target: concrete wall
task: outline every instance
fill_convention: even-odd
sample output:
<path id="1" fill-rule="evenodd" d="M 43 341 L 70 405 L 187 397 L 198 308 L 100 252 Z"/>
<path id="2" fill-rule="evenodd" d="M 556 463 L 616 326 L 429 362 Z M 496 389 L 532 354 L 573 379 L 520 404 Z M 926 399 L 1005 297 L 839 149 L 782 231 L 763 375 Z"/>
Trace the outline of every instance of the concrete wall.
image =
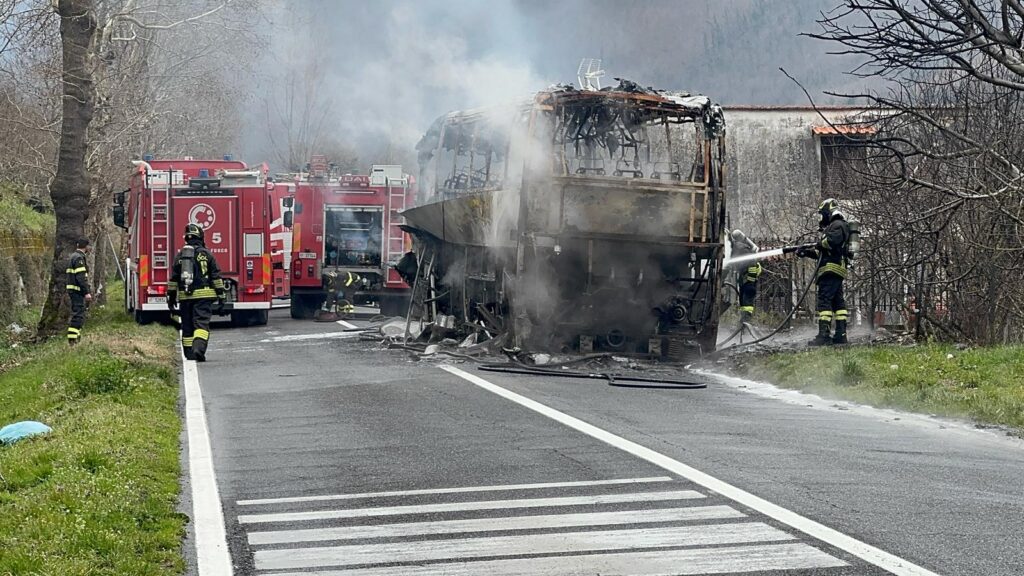
<path id="1" fill-rule="evenodd" d="M 725 108 L 727 128 L 727 186 L 730 225 L 743 230 L 753 239 L 763 241 L 779 238 L 789 239 L 816 228 L 816 220 L 813 215 L 821 198 L 820 141 L 812 132 L 812 127 L 827 125 L 816 110 L 805 107 L 755 107 L 736 106 Z M 856 117 L 863 110 L 844 107 L 832 107 L 821 110 L 831 122 L 840 123 Z"/>

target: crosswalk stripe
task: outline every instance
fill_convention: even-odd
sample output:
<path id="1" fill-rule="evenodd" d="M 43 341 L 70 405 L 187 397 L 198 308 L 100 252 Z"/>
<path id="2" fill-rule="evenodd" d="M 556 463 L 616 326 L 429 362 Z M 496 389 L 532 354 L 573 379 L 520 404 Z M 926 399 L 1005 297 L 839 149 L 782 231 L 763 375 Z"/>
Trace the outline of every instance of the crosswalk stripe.
<path id="1" fill-rule="evenodd" d="M 255 532 L 248 535 L 249 544 L 256 546 L 261 545 L 357 539 L 402 537 L 441 534 L 451 534 L 493 531 L 506 531 L 631 524 L 731 519 L 744 518 L 744 514 L 727 506 L 703 506 L 695 507 L 619 511 L 611 512 L 524 516 L 474 519 L 323 528 L 282 531 Z"/>
<path id="2" fill-rule="evenodd" d="M 581 487 L 652 483 L 673 481 L 672 477 L 665 476 L 654 477 L 617 479 L 609 480 L 557 482 L 507 485 L 499 485 L 413 490 L 313 496 L 241 500 L 236 503 L 241 506 L 310 502 L 375 498 L 401 496 L 467 493 L 472 492 L 495 491 L 513 491 L 539 489 Z"/>
<path id="3" fill-rule="evenodd" d="M 759 522 L 673 527 L 505 536 L 500 537 L 418 541 L 410 542 L 307 548 L 255 551 L 255 562 L 257 570 L 290 569 L 357 565 L 381 563 L 406 563 L 534 554 L 551 554 L 593 551 L 751 543 L 794 540 L 794 536 Z"/>
<path id="4" fill-rule="evenodd" d="M 511 500 L 475 501 L 451 503 L 329 510 L 242 515 L 238 515 L 238 522 L 242 524 L 284 522 L 381 516 L 469 511 L 495 509 L 508 509 L 592 505 L 695 499 L 700 499 L 706 497 L 698 492 L 689 490 L 622 494 Z"/>
<path id="5" fill-rule="evenodd" d="M 436 576 L 441 574 L 448 576 L 572 576 L 583 574 L 599 574 L 603 576 L 685 576 L 701 574 L 719 574 L 784 570 L 796 570 L 844 567 L 847 563 L 805 544 L 793 543 L 774 545 L 738 546 L 704 549 L 662 550 L 654 551 L 511 559 L 430 564 L 422 566 L 396 566 L 342 570 L 322 570 L 298 572 L 274 572 L 271 576 Z"/>

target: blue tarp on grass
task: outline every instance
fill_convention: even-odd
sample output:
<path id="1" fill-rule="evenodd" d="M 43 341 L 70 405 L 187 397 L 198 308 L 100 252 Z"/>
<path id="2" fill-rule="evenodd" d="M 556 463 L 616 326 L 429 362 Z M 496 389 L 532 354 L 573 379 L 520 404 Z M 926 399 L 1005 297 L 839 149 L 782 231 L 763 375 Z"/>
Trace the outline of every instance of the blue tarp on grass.
<path id="1" fill-rule="evenodd" d="M 0 444 L 12 444 L 18 441 L 32 436 L 48 434 L 53 430 L 46 425 L 35 421 L 22 421 L 0 428 Z"/>

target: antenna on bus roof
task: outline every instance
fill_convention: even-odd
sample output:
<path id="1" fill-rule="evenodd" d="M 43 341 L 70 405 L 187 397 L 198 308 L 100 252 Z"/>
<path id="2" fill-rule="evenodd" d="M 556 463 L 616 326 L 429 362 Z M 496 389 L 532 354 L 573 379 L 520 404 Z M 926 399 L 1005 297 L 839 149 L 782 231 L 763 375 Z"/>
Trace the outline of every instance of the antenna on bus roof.
<path id="1" fill-rule="evenodd" d="M 600 79 L 604 76 L 605 72 L 601 67 L 603 59 L 583 58 L 580 63 L 578 70 L 578 81 L 580 90 L 591 91 L 596 91 L 601 89 L 601 83 Z"/>

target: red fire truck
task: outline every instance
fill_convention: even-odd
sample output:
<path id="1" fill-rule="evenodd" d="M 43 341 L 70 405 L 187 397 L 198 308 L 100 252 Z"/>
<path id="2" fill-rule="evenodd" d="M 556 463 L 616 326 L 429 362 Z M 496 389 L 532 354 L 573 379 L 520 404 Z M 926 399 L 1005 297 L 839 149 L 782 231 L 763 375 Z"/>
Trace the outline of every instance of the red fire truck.
<path id="1" fill-rule="evenodd" d="M 224 160 L 154 160 L 148 156 L 146 160 L 132 162 L 135 166 L 128 189 L 115 197 L 114 222 L 128 231 L 128 249 L 126 285 L 126 308 L 140 324 L 170 318 L 166 303 L 166 287 L 174 257 L 183 244 L 183 229 L 189 222 L 198 224 L 204 228 L 206 245 L 216 259 L 228 291 L 224 312 L 237 324 L 266 324 L 272 299 L 269 224 L 271 195 L 266 166 L 251 168 L 226 156 Z"/>
<path id="2" fill-rule="evenodd" d="M 322 275 L 329 271 L 356 273 L 363 279 L 354 291 L 345 295 L 355 303 L 376 302 L 384 315 L 404 315 L 409 296 L 409 288 L 393 267 L 411 247 L 410 239 L 399 227 L 404 222 L 398 213 L 413 204 L 415 184 L 411 176 L 402 173 L 401 166 L 389 165 L 373 166 L 370 175 L 333 175 L 324 157 L 314 156 L 308 171 L 295 177 L 292 211 L 291 286 L 291 316 L 297 319 L 312 318 L 326 298 L 322 285 Z"/>

